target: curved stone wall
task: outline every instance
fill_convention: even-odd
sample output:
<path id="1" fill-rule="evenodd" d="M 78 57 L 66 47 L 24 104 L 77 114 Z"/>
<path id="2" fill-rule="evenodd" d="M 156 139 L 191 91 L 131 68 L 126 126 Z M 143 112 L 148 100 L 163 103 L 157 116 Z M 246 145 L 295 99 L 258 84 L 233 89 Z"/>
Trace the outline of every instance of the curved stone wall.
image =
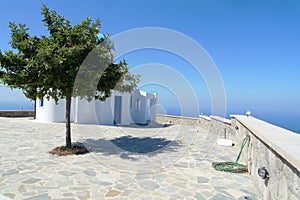
<path id="1" fill-rule="evenodd" d="M 196 125 L 212 134 L 216 134 L 220 136 L 220 138 L 224 136 L 224 132 L 226 129 L 226 138 L 232 140 L 235 145 L 241 146 L 243 139 L 248 135 L 250 136 L 250 140 L 248 144 L 244 149 L 239 163 L 247 165 L 250 177 L 260 193 L 263 200 L 278 199 L 300 199 L 300 134 L 295 133 L 250 116 L 238 115 L 231 115 L 231 120 L 215 116 L 209 116 L 200 115 L 199 118 L 190 118 L 177 116 L 157 115 L 157 123 L 166 123 L 190 125 Z M 264 167 L 269 175 L 264 179 L 258 175 L 258 169 Z"/>

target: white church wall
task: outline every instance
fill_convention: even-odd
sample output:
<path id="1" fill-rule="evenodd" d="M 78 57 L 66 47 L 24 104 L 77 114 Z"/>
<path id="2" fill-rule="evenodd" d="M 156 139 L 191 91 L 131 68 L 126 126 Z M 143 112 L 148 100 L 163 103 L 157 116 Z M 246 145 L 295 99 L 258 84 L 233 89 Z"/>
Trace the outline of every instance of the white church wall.
<path id="1" fill-rule="evenodd" d="M 97 116 L 95 110 L 95 101 L 94 99 L 89 102 L 87 99 L 87 98 L 80 99 L 78 96 L 75 100 L 75 106 L 74 106 L 76 111 L 75 118 L 75 123 L 84 124 L 98 124 Z"/>
<path id="2" fill-rule="evenodd" d="M 132 118 L 135 123 L 145 124 L 147 122 L 146 119 L 146 107 L 147 101 L 145 96 L 141 94 L 137 89 L 133 94 L 132 97 L 131 114 Z"/>
<path id="3" fill-rule="evenodd" d="M 53 99 L 48 100 L 45 98 L 42 99 L 44 100 L 38 99 L 37 98 L 36 113 L 36 120 L 40 122 L 56 122 L 60 123 L 61 122 L 65 122 L 65 111 L 66 105 L 65 107 L 66 101 L 63 99 L 59 100 L 57 103 L 57 105 Z M 74 121 L 72 109 L 71 110 L 71 121 Z"/>
<path id="4" fill-rule="evenodd" d="M 93 124 L 114 125 L 116 120 L 118 125 L 127 125 L 133 123 L 138 123 L 145 124 L 149 121 L 146 120 L 156 121 L 156 112 L 155 108 L 156 100 L 156 95 L 137 90 L 135 90 L 133 94 L 127 93 L 122 93 L 115 91 L 112 92 L 111 97 L 107 98 L 105 101 L 101 101 L 93 99 L 92 101 L 88 102 L 86 98 L 80 99 L 79 97 L 75 98 L 72 98 L 71 111 L 71 121 L 75 123 L 82 124 Z M 48 100 L 44 98 L 43 105 L 39 104 L 41 103 L 39 99 L 37 100 L 36 117 L 36 121 L 47 122 L 65 122 L 65 100 L 63 99 L 58 101 L 57 105 L 53 99 Z M 121 103 L 116 106 L 121 110 L 115 110 L 115 101 L 116 95 L 119 102 L 121 96 Z M 147 98 L 150 103 L 151 109 L 147 108 Z M 117 115 L 116 117 L 113 115 Z"/>
<path id="5" fill-rule="evenodd" d="M 115 92 L 115 96 L 122 96 L 121 117 L 121 121 L 120 125 L 125 125 L 133 123 L 133 120 L 131 119 L 130 108 L 130 100 L 131 94 L 129 93 L 125 93 Z"/>
<path id="6" fill-rule="evenodd" d="M 106 101 L 101 101 L 97 100 L 96 103 L 96 110 L 97 118 L 99 122 L 99 124 L 108 125 L 112 125 L 114 124 L 113 117 L 113 110 L 112 97 L 110 97 L 105 100 Z"/>

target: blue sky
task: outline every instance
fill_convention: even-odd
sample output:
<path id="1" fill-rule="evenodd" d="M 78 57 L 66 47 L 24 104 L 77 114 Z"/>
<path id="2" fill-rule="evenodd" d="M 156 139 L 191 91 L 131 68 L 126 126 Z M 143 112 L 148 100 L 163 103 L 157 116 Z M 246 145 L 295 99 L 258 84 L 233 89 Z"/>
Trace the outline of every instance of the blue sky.
<path id="1" fill-rule="evenodd" d="M 39 1 L 19 0 L 2 3 L 0 17 L 0 50 L 9 50 L 10 33 L 8 27 L 8 21 L 21 22 L 27 24 L 30 29 L 30 33 L 36 35 L 46 34 L 46 30 L 41 22 L 42 16 L 40 15 L 42 2 L 47 4 L 49 8 L 55 10 L 66 17 L 74 24 L 78 23 L 86 16 L 90 16 L 94 19 L 98 18 L 102 20 L 101 32 L 113 35 L 133 28 L 150 27 L 162 27 L 178 31 L 194 39 L 207 51 L 217 66 L 223 80 L 227 99 L 227 113 L 244 113 L 249 109 L 254 115 L 281 125 L 287 123 L 273 117 L 276 115 L 300 117 L 300 94 L 299 90 L 300 82 L 300 2 L 296 0 L 259 0 L 255 1 L 227 0 L 218 0 L 165 1 L 157 0 L 145 1 L 121 0 L 101 1 L 97 0 L 89 1 L 74 0 L 54 1 Z M 161 63 L 170 66 L 189 80 L 199 100 L 200 111 L 210 115 L 210 97 L 205 83 L 200 76 L 195 75 L 193 68 L 189 63 L 179 57 L 166 52 L 150 49 L 136 52 L 132 52 L 124 56 L 130 66 L 137 66 L 147 63 Z M 23 96 L 16 91 L 12 92 L 8 89 L 0 88 L 0 105 L 7 101 L 20 103 L 25 101 Z M 169 93 L 158 87 L 154 89 L 160 92 L 160 103 L 167 105 L 176 103 L 176 98 L 166 99 Z M 300 126 L 294 123 L 292 128 L 300 130 Z"/>

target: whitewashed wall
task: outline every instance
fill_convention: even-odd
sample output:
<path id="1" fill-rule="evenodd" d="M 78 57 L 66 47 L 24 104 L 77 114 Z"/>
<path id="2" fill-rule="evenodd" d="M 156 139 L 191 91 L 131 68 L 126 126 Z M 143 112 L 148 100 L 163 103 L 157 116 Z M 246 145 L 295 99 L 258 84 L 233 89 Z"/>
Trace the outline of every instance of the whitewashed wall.
<path id="1" fill-rule="evenodd" d="M 53 99 L 48 100 L 45 98 L 44 97 L 43 106 L 41 106 L 41 100 L 39 99 L 37 99 L 36 111 L 36 120 L 40 122 L 65 122 L 65 108 L 66 108 L 65 104 L 66 104 L 65 100 L 59 100 L 57 104 L 55 102 Z M 71 121 L 73 121 L 74 120 L 73 115 L 74 117 L 72 110 L 71 113 Z"/>
<path id="2" fill-rule="evenodd" d="M 132 95 L 129 93 L 122 93 L 115 91 L 112 92 L 111 97 L 107 98 L 105 101 L 93 100 L 89 102 L 86 98 L 81 99 L 78 97 L 76 98 L 72 98 L 71 113 L 71 121 L 75 123 L 84 124 L 93 124 L 114 125 L 114 116 L 115 96 L 122 96 L 121 107 L 121 121 L 117 125 L 127 125 L 133 123 L 137 123 L 146 124 L 149 117 L 153 123 L 156 119 L 156 110 L 154 104 L 156 104 L 156 95 L 143 92 L 136 90 Z M 44 98 L 44 105 L 40 107 L 40 99 L 37 100 L 37 115 L 36 120 L 43 122 L 65 122 L 65 100 L 59 100 L 57 105 L 53 99 L 48 100 Z M 147 112 L 147 99 L 151 99 L 152 106 L 151 110 Z M 140 102 L 140 109 L 138 112 L 136 102 L 138 98 Z M 131 105 L 131 95 L 132 97 L 132 108 Z M 151 115 L 150 117 L 147 115 Z"/>

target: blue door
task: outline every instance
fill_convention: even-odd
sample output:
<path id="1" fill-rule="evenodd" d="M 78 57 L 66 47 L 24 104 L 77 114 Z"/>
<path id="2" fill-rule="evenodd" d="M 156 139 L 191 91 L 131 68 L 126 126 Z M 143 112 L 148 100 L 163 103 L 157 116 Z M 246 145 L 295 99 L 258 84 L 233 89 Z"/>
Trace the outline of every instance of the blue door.
<path id="1" fill-rule="evenodd" d="M 114 124 L 120 124 L 121 122 L 121 111 L 122 107 L 121 109 L 122 101 L 122 96 L 115 96 L 114 111 Z"/>

